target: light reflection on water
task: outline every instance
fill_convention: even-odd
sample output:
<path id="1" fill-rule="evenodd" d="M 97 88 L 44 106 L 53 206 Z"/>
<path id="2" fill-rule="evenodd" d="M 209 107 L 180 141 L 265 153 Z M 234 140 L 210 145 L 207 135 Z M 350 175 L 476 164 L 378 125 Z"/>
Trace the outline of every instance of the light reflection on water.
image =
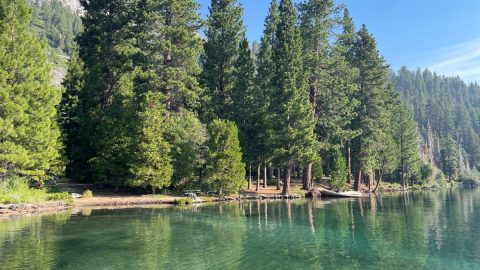
<path id="1" fill-rule="evenodd" d="M 381 196 L 361 199 L 280 201 L 254 201 L 184 207 L 108 210 L 83 209 L 75 213 L 66 212 L 50 215 L 14 218 L 0 221 L 0 269 L 226 269 L 423 269 L 480 269 L 480 209 L 480 190 L 443 190 L 434 192 L 416 192 L 400 194 L 385 194 Z"/>

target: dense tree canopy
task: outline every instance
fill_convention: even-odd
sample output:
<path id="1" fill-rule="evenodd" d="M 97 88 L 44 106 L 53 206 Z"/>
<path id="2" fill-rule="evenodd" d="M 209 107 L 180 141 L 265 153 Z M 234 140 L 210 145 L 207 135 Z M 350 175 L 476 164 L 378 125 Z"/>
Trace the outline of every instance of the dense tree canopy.
<path id="1" fill-rule="evenodd" d="M 142 0 L 80 0 L 83 10 L 81 32 L 79 18 L 56 1 L 35 5 L 34 20 L 30 23 L 28 7 L 23 0 L 18 4 L 2 1 L 1 49 L 7 57 L 1 59 L 2 105 L 0 113 L 2 123 L 0 162 L 2 178 L 11 173 L 28 175 L 35 179 L 43 179 L 60 167 L 60 140 L 64 145 L 66 176 L 76 181 L 93 182 L 117 188 L 128 186 L 145 190 L 198 188 L 223 194 L 239 192 L 248 178 L 252 182 L 252 168 L 256 169 L 257 190 L 275 178 L 279 188 L 283 180 L 283 194 L 291 194 L 290 183 L 303 179 L 303 189 L 310 189 L 314 184 L 313 178 L 327 177 L 332 188 L 342 190 L 355 178 L 354 188 L 359 189 L 363 183 L 371 190 L 375 182 L 396 181 L 405 187 L 431 178 L 428 168 L 440 167 L 450 180 L 479 166 L 480 130 L 476 106 L 478 88 L 477 84 L 467 85 L 457 78 L 445 78 L 427 71 L 410 72 L 404 68 L 396 74 L 391 72 L 377 48 L 375 39 L 364 25 L 357 31 L 348 10 L 330 0 L 304 0 L 295 6 L 292 0 L 271 1 L 260 42 L 250 45 L 246 37 L 242 6 L 235 0 L 212 0 L 207 20 L 201 20 L 198 4 L 193 0 L 158 1 Z M 27 31 L 29 25 L 40 37 L 48 39 L 48 45 L 69 55 L 68 73 L 63 82 L 64 92 L 60 102 L 60 91 L 48 83 L 49 71 L 43 49 L 35 36 Z M 6 24 L 13 25 L 15 35 L 11 38 L 6 33 Z M 56 124 L 56 118 L 60 124 L 62 137 Z M 8 99 L 12 92 L 18 99 Z"/>
<path id="2" fill-rule="evenodd" d="M 391 73 L 391 80 L 406 101 L 416 120 L 422 137 L 423 148 L 423 155 L 434 165 L 439 167 L 451 179 L 455 179 L 458 173 L 469 173 L 474 169 L 480 169 L 480 146 L 479 107 L 480 87 L 475 83 L 468 84 L 457 77 L 449 77 L 441 76 L 428 70 L 421 70 L 411 71 L 404 67 L 396 73 Z"/>

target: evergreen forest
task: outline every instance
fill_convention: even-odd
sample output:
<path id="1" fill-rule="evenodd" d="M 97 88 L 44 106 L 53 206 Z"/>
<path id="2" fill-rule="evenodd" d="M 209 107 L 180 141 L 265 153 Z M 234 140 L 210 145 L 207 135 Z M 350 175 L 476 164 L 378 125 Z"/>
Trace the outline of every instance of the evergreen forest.
<path id="1" fill-rule="evenodd" d="M 326 182 L 333 190 L 344 191 L 349 185 L 356 190 L 376 191 L 381 182 L 397 183 L 405 189 L 414 185 L 439 185 L 476 176 L 480 165 L 480 87 L 476 84 L 467 84 L 460 79 L 441 76 L 426 70 L 409 71 L 406 67 L 394 73 L 379 51 L 375 39 L 366 26 L 356 27 L 347 7 L 335 5 L 333 0 L 305 0 L 297 4 L 290 0 L 271 0 L 261 40 L 252 43 L 247 39 L 242 6 L 237 0 L 212 0 L 206 21 L 201 18 L 199 4 L 194 0 L 80 0 L 82 16 L 57 1 L 28 3 L 24 0 L 0 0 L 0 156 L 0 182 L 27 181 L 31 186 L 42 187 L 46 182 L 66 179 L 112 189 L 130 188 L 151 193 L 163 190 L 178 191 L 194 189 L 221 194 L 236 194 L 245 188 L 258 190 L 273 184 L 286 195 L 292 194 L 292 182 L 300 182 L 303 189 L 310 190 L 317 181 Z M 51 83 L 51 67 L 60 64 L 52 57 L 52 53 L 68 60 L 66 75 L 58 88 Z"/>

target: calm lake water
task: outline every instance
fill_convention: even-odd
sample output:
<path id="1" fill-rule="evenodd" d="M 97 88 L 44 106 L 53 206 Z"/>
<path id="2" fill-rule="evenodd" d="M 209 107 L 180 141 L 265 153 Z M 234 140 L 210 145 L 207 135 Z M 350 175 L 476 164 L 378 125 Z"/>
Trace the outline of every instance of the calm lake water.
<path id="1" fill-rule="evenodd" d="M 410 193 L 401 195 L 384 195 L 380 198 L 330 200 L 228 203 L 190 207 L 175 207 L 148 209 L 109 210 L 87 210 L 74 214 L 70 212 L 58 214 L 0 220 L 0 269 L 251 269 L 480 269 L 480 190 L 447 190 L 443 191 Z"/>

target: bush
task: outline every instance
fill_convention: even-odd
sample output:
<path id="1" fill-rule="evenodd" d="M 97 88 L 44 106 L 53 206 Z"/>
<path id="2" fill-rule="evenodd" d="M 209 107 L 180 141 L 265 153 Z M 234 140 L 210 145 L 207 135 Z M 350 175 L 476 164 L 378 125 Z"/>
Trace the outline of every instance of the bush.
<path id="1" fill-rule="evenodd" d="M 433 176 L 434 170 L 433 166 L 432 165 L 428 163 L 423 163 L 420 170 L 421 174 L 421 179 L 425 182 Z"/>
<path id="2" fill-rule="evenodd" d="M 462 182 L 463 185 L 467 187 L 471 187 L 478 186 L 480 183 L 480 173 L 477 171 L 475 170 L 469 173 L 463 173 L 459 175 L 458 181 L 461 182 Z"/>
<path id="3" fill-rule="evenodd" d="M 321 157 L 317 156 L 314 159 L 312 166 L 312 170 L 313 178 L 322 178 L 323 174 L 323 168 L 322 161 Z"/>
<path id="4" fill-rule="evenodd" d="M 83 192 L 83 197 L 85 198 L 89 198 L 93 197 L 93 192 L 90 190 L 88 189 Z"/>
<path id="5" fill-rule="evenodd" d="M 346 161 L 340 149 L 335 149 L 337 150 L 333 150 L 331 154 L 333 158 L 331 162 L 329 170 L 331 174 L 329 184 L 333 190 L 338 191 L 342 191 L 346 189 L 347 172 Z"/>
<path id="6" fill-rule="evenodd" d="M 66 193 L 48 193 L 46 189 L 42 189 L 30 188 L 27 180 L 23 178 L 19 177 L 11 177 L 6 180 L 0 184 L 0 203 L 5 204 L 32 203 L 38 203 L 48 201 L 63 201 L 68 204 L 72 204 L 73 200 L 70 194 Z"/>
<path id="7" fill-rule="evenodd" d="M 180 199 L 176 199 L 174 200 L 174 204 L 182 205 L 186 205 L 193 204 L 193 200 L 190 198 L 182 198 Z"/>
<path id="8" fill-rule="evenodd" d="M 72 196 L 68 193 L 66 192 L 62 192 L 64 193 L 56 193 L 48 194 L 47 198 L 45 199 L 48 201 L 64 201 L 66 204 L 71 205 L 73 204 L 73 200 Z"/>

